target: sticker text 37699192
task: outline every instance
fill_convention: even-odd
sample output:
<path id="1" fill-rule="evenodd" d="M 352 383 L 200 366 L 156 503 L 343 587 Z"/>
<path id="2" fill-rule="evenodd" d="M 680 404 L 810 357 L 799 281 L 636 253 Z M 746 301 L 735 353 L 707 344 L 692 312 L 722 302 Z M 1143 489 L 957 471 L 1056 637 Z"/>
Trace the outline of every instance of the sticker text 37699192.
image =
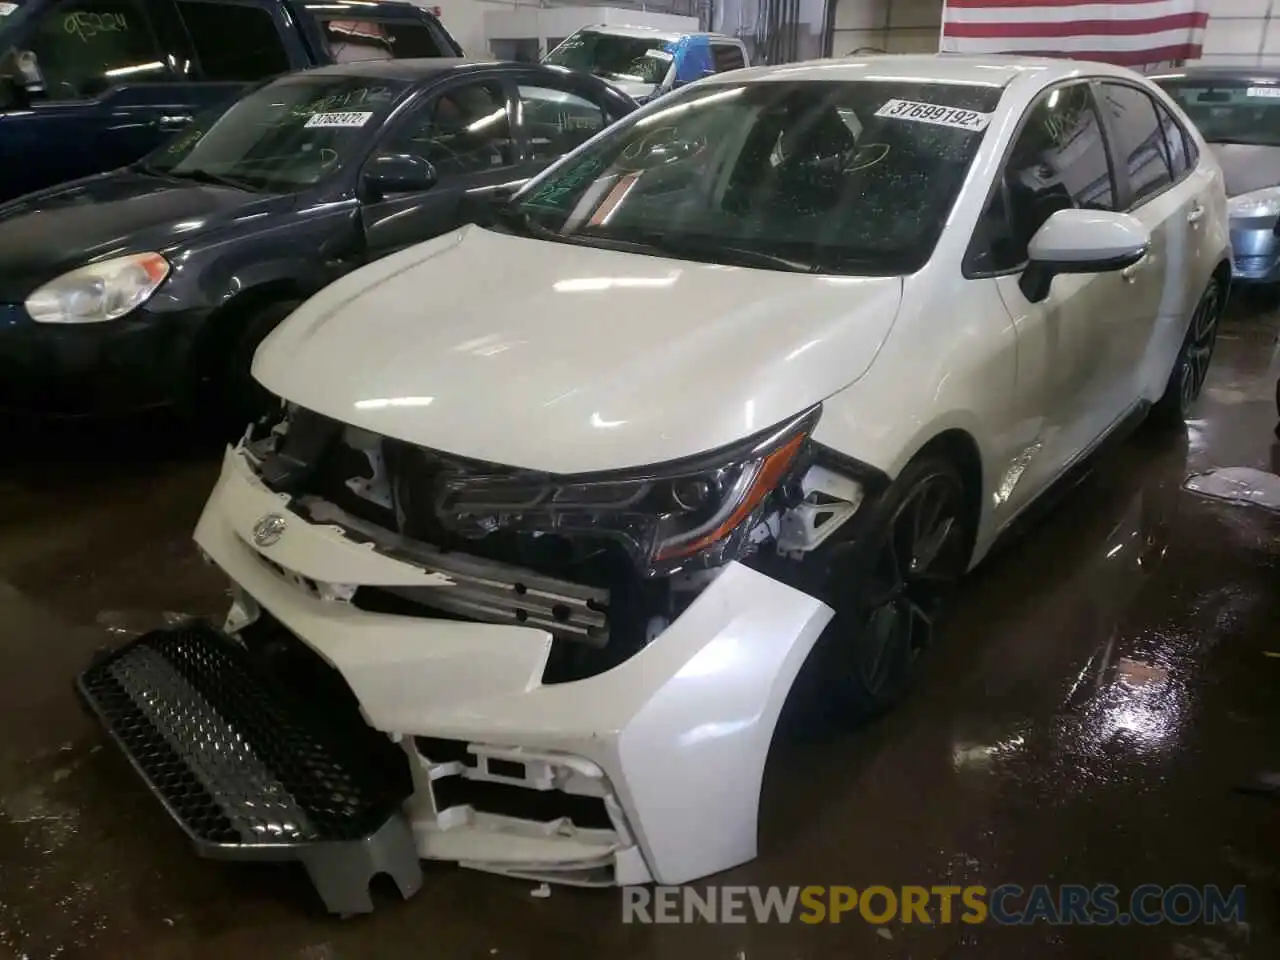
<path id="1" fill-rule="evenodd" d="M 890 99 L 876 111 L 875 116 L 919 122 L 979 132 L 985 130 L 991 121 L 992 115 L 975 111 L 901 99 Z"/>

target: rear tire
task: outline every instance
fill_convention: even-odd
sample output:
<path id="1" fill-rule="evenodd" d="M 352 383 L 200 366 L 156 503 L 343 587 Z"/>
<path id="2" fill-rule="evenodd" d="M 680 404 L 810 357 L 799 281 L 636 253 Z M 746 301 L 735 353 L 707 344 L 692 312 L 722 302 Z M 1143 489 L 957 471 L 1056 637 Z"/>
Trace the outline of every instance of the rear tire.
<path id="1" fill-rule="evenodd" d="M 927 454 L 908 465 L 866 517 L 846 549 L 836 548 L 823 598 L 836 612 L 820 641 L 825 679 L 833 685 L 837 708 L 842 715 L 856 720 L 882 714 L 905 696 L 918 675 L 921 657 L 933 643 L 959 581 L 968 568 L 974 521 L 961 474 L 946 457 Z"/>
<path id="2" fill-rule="evenodd" d="M 1201 394 L 1208 372 L 1216 341 L 1223 304 L 1222 285 L 1215 276 L 1210 282 L 1197 304 L 1162 397 L 1153 408 L 1152 417 L 1158 422 L 1172 427 L 1184 424 L 1192 407 Z"/>

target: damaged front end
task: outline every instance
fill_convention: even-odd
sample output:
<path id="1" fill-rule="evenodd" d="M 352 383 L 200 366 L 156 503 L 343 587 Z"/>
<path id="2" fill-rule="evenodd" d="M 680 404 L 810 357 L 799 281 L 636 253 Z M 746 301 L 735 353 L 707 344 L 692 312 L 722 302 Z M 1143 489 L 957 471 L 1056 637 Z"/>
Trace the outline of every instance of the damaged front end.
<path id="1" fill-rule="evenodd" d="M 569 476 L 471 461 L 354 428 L 293 405 L 283 405 L 232 449 L 195 534 L 202 549 L 233 580 L 235 601 L 219 641 L 144 637 L 142 661 L 163 673 L 178 706 L 165 715 L 147 714 L 147 690 L 123 691 L 118 673 L 138 655 L 121 650 L 115 668 L 98 665 L 81 679 L 81 690 L 143 775 L 200 842 L 157 776 L 197 781 L 212 808 L 226 807 L 225 773 L 242 793 L 258 780 L 277 798 L 314 786 L 262 768 L 272 717 L 310 731 L 320 756 L 373 757 L 371 750 L 343 753 L 352 736 L 381 735 L 395 745 L 398 793 L 382 791 L 362 821 L 323 838 L 272 840 L 279 855 L 341 866 L 311 869 L 318 886 L 344 891 L 326 899 L 337 913 L 367 909 L 359 890 L 384 863 L 404 864 L 407 841 L 415 855 L 511 875 L 578 884 L 681 883 L 754 857 L 759 789 L 774 727 L 793 680 L 832 614 L 814 586 L 825 574 L 825 544 L 843 541 L 884 478 L 813 443 L 818 407 L 730 448 L 648 469 Z M 273 693 L 250 717 L 226 691 L 250 682 L 230 679 L 214 651 L 218 643 L 247 652 L 257 670 L 273 648 L 310 667 L 267 671 L 321 719 L 294 720 Z M 243 769 L 209 766 L 199 724 L 172 725 L 172 715 L 223 715 L 229 738 L 249 723 Z M 136 752 L 163 742 L 186 772 L 156 774 Z M 399 804 L 391 826 L 375 836 L 362 829 Z M 215 856 L 250 842 L 223 832 Z M 347 726 L 337 735 L 324 726 L 341 714 Z"/>
<path id="2" fill-rule="evenodd" d="M 373 434 L 288 404 L 249 430 L 242 449 L 266 486 L 289 497 L 292 508 L 313 523 L 336 525 L 353 539 L 441 575 L 440 586 L 360 588 L 350 600 L 361 609 L 405 615 L 445 616 L 542 628 L 556 639 L 546 683 L 581 679 L 624 661 L 659 635 L 730 561 L 748 562 L 763 550 L 772 571 L 805 561 L 857 511 L 865 496 L 883 486 L 876 472 L 840 460 L 809 441 L 821 411 L 817 407 L 733 447 L 645 469 L 568 476 L 466 460 Z M 814 580 L 797 572 L 796 583 Z"/>

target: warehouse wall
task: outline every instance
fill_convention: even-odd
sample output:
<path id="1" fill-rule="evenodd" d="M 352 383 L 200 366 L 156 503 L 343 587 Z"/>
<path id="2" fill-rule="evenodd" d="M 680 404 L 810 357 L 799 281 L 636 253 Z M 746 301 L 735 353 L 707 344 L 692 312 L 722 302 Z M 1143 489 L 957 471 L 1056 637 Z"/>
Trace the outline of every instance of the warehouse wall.
<path id="1" fill-rule="evenodd" d="M 842 56 L 862 47 L 870 47 L 892 53 L 921 52 L 936 52 L 938 48 L 942 6 L 942 0 L 839 0 L 836 12 L 832 51 L 834 56 Z"/>
<path id="2" fill-rule="evenodd" d="M 549 0 L 542 2 L 535 0 L 412 0 L 423 7 L 439 7 L 442 21 L 470 56 L 486 57 L 491 55 L 485 36 L 484 17 L 486 12 L 528 5 L 539 6 L 557 5 Z M 697 15 L 702 5 L 698 0 L 603 0 L 593 5 L 590 0 L 569 0 L 570 4 L 579 6 L 606 5 L 613 7 L 642 7 L 650 11 Z"/>
<path id="3" fill-rule="evenodd" d="M 1280 65 L 1280 3 L 1275 0 L 1210 0 L 1210 22 L 1206 33 L 1203 62 L 1246 65 Z"/>
<path id="4" fill-rule="evenodd" d="M 891 52 L 936 52 L 943 0 L 837 0 L 832 52 L 839 57 L 863 46 Z M 1210 23 L 1205 42 L 1205 62 L 1280 65 L 1280 0 L 1210 0 Z M 445 23 L 470 55 L 488 56 L 483 24 L 485 11 L 526 4 L 539 5 L 537 0 L 414 0 L 426 6 L 439 6 Z M 754 32 L 758 6 L 757 0 L 715 0 L 714 29 L 749 37 Z M 822 0 L 805 0 L 801 7 L 802 56 L 816 55 L 821 24 Z M 698 0 L 604 0 L 612 6 L 632 6 L 683 13 L 705 11 L 706 5 Z"/>

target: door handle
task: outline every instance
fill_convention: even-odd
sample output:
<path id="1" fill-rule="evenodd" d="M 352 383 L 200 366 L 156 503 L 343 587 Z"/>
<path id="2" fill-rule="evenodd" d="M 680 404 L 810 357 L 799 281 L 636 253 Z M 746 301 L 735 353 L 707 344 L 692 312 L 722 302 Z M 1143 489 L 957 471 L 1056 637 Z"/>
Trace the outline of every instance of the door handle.
<path id="1" fill-rule="evenodd" d="M 1192 225 L 1196 225 L 1203 218 L 1204 212 L 1204 207 L 1197 203 L 1187 214 L 1187 222 Z"/>
<path id="2" fill-rule="evenodd" d="M 1128 283 L 1133 283 L 1138 272 L 1150 262 L 1150 256 L 1145 254 L 1137 261 L 1121 271 L 1121 276 L 1124 281 Z"/>
<path id="3" fill-rule="evenodd" d="M 157 127 L 163 131 L 169 132 L 178 130 L 192 122 L 193 118 L 191 115 L 179 114 L 174 115 L 161 115 L 157 120 Z"/>

